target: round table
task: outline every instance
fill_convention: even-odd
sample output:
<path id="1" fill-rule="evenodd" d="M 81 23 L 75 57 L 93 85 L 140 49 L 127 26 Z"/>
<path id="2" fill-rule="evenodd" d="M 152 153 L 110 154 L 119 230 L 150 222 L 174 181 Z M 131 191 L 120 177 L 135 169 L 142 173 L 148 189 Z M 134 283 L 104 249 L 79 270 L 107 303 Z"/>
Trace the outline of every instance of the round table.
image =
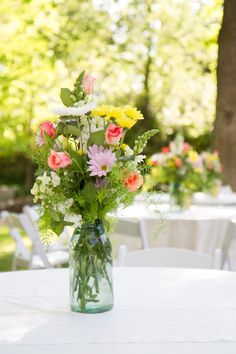
<path id="1" fill-rule="evenodd" d="M 100 314 L 83 314 L 70 312 L 68 305 L 69 300 L 68 291 L 68 269 L 57 270 L 23 271 L 0 274 L 0 354 L 41 354 L 104 353 L 102 354 L 131 353 L 139 354 L 148 353 L 215 353 L 236 353 L 236 274 L 232 272 L 208 270 L 149 268 L 114 268 L 115 305 L 112 311 Z"/>
<path id="2" fill-rule="evenodd" d="M 226 232 L 229 221 L 236 217 L 236 207 L 216 206 L 199 206 L 195 205 L 191 206 L 189 210 L 183 211 L 171 211 L 168 204 L 159 204 L 151 203 L 151 200 L 144 202 L 136 202 L 129 207 L 116 213 L 117 219 L 138 219 L 143 221 L 144 228 L 149 242 L 149 246 L 154 247 L 176 247 L 188 249 L 212 255 L 216 248 L 221 248 L 224 242 Z M 132 241 L 135 246 L 134 248 L 139 247 L 136 241 L 129 240 L 126 242 L 132 250 Z M 126 243 L 122 238 L 122 243 Z M 119 242 L 119 236 L 117 238 Z"/>

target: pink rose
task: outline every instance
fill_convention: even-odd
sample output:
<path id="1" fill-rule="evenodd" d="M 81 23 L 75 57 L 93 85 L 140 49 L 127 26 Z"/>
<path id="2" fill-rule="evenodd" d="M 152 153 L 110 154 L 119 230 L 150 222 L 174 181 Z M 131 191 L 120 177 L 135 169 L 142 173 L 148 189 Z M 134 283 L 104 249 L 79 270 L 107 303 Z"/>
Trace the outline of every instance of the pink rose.
<path id="1" fill-rule="evenodd" d="M 143 183 L 143 179 L 142 175 L 138 172 L 132 172 L 124 179 L 124 183 L 127 188 L 129 192 L 134 192 L 141 187 Z"/>
<path id="2" fill-rule="evenodd" d="M 189 151 L 190 147 L 190 145 L 188 143 L 184 142 L 183 145 L 183 152 L 185 152 Z"/>
<path id="3" fill-rule="evenodd" d="M 85 76 L 84 74 L 83 83 L 82 81 L 83 90 L 86 95 L 88 95 L 92 93 L 94 88 L 94 83 L 96 79 L 94 78 L 90 75 L 86 74 Z"/>
<path id="4" fill-rule="evenodd" d="M 120 139 L 122 138 L 123 132 L 123 128 L 120 127 L 112 123 L 108 125 L 105 136 L 106 140 L 106 143 L 111 145 L 115 145 L 119 143 Z"/>
<path id="5" fill-rule="evenodd" d="M 45 137 L 45 133 L 49 136 L 53 138 L 57 137 L 56 136 L 56 125 L 49 121 L 45 121 L 47 122 L 43 122 L 39 127 L 41 129 L 37 132 L 36 137 L 36 142 L 38 146 L 42 146 L 44 145 L 46 141 Z"/>
<path id="6" fill-rule="evenodd" d="M 51 152 L 48 158 L 48 165 L 51 169 L 55 171 L 56 170 L 59 168 L 64 168 L 70 165 L 71 165 L 72 162 L 69 155 L 67 153 L 61 152 L 57 152 L 53 150 L 51 150 Z"/>
<path id="7" fill-rule="evenodd" d="M 56 137 L 56 125 L 49 121 L 47 121 L 41 124 L 40 125 L 40 134 L 43 139 L 45 137 L 45 133 L 51 137 L 54 138 Z"/>

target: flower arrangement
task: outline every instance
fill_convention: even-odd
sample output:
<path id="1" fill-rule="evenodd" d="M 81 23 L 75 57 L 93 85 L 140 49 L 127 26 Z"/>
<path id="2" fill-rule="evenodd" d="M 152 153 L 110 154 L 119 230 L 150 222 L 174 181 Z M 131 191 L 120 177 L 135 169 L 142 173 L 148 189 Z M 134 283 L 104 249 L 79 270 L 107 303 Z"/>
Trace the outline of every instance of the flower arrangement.
<path id="1" fill-rule="evenodd" d="M 81 312 L 100 312 L 110 310 L 113 305 L 112 276 L 111 270 L 112 260 L 110 240 L 106 238 L 105 231 L 109 229 L 107 214 L 115 211 L 120 207 L 130 205 L 137 191 L 143 184 L 143 174 L 146 170 L 145 156 L 142 152 L 149 138 L 156 134 L 158 130 L 151 130 L 138 137 L 132 149 L 124 141 L 126 133 L 138 120 L 144 119 L 143 115 L 135 108 L 129 106 L 121 107 L 116 107 L 108 105 L 97 106 L 92 100 L 94 78 L 82 72 L 78 77 L 72 90 L 62 87 L 60 96 L 64 106 L 58 107 L 52 111 L 60 116 L 57 122 L 48 121 L 41 124 L 36 137 L 37 145 L 33 157 L 38 166 L 36 179 L 32 191 L 35 202 L 40 202 L 40 221 L 42 229 L 51 229 L 59 235 L 67 224 L 75 227 L 75 231 L 71 241 L 70 262 L 70 278 L 71 310 Z"/>
<path id="2" fill-rule="evenodd" d="M 132 150 L 124 141 L 126 132 L 139 120 L 143 119 L 143 115 L 136 109 L 129 106 L 117 107 L 104 105 L 96 107 L 90 98 L 93 91 L 94 79 L 90 76 L 82 72 L 77 79 L 73 91 L 66 88 L 61 89 L 61 99 L 64 105 L 52 111 L 60 115 L 58 122 L 44 121 L 40 126 L 36 138 L 38 149 L 36 149 L 33 157 L 38 166 L 36 181 L 31 191 L 35 202 L 40 201 L 41 223 L 44 228 L 49 228 L 59 234 L 66 225 L 75 225 L 81 222 L 91 223 L 98 219 L 103 221 L 108 226 L 106 214 L 115 210 L 121 205 L 125 206 L 131 203 L 135 193 L 141 186 L 143 182 L 142 174 L 145 170 L 145 155 L 141 154 L 149 138 L 156 134 L 156 130 L 149 131 L 137 139 Z"/>
<path id="3" fill-rule="evenodd" d="M 203 179 L 202 187 L 202 191 L 209 193 L 213 196 L 217 196 L 219 189 L 220 184 L 221 186 L 221 181 L 223 176 L 222 173 L 222 167 L 219 158 L 218 152 L 214 151 L 216 152 L 210 153 L 212 152 L 203 152 L 201 155 L 203 166 L 204 172 L 202 177 Z"/>
<path id="4" fill-rule="evenodd" d="M 167 146 L 163 148 L 161 153 L 155 154 L 150 158 L 149 163 L 152 167 L 151 172 L 146 178 L 146 189 L 152 189 L 157 184 L 169 185 L 169 190 L 173 204 L 181 207 L 182 208 L 186 208 L 190 205 L 192 194 L 201 188 L 202 179 L 201 175 L 203 171 L 203 166 L 201 157 L 188 143 L 184 142 L 182 137 L 179 136 Z"/>

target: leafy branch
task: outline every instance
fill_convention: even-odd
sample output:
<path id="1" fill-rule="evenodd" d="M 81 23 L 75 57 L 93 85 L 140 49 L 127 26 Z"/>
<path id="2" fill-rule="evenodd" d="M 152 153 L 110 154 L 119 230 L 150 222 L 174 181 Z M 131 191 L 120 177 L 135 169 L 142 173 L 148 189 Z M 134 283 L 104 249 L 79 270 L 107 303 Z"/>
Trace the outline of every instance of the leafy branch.
<path id="1" fill-rule="evenodd" d="M 135 155 L 140 154 L 143 150 L 147 144 L 148 140 L 156 134 L 158 133 L 158 129 L 153 129 L 151 130 L 146 132 L 141 136 L 138 137 L 135 142 L 133 150 Z"/>

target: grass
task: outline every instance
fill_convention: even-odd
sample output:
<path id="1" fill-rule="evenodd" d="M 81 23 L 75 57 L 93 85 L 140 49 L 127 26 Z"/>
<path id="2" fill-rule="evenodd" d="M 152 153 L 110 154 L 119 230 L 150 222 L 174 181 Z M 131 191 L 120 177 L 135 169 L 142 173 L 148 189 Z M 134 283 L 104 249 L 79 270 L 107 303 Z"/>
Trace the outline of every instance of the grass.
<path id="1" fill-rule="evenodd" d="M 6 227 L 0 226 L 0 272 L 6 271 L 10 271 L 12 266 L 12 261 L 15 247 L 15 243 L 14 241 L 9 234 L 9 233 Z"/>
<path id="2" fill-rule="evenodd" d="M 0 226 L 0 272 L 12 271 L 12 262 L 15 249 L 15 243 L 11 236 L 10 236 L 9 232 L 7 228 L 1 225 Z M 24 240 L 26 241 L 26 245 L 30 244 L 29 240 L 24 236 Z"/>

